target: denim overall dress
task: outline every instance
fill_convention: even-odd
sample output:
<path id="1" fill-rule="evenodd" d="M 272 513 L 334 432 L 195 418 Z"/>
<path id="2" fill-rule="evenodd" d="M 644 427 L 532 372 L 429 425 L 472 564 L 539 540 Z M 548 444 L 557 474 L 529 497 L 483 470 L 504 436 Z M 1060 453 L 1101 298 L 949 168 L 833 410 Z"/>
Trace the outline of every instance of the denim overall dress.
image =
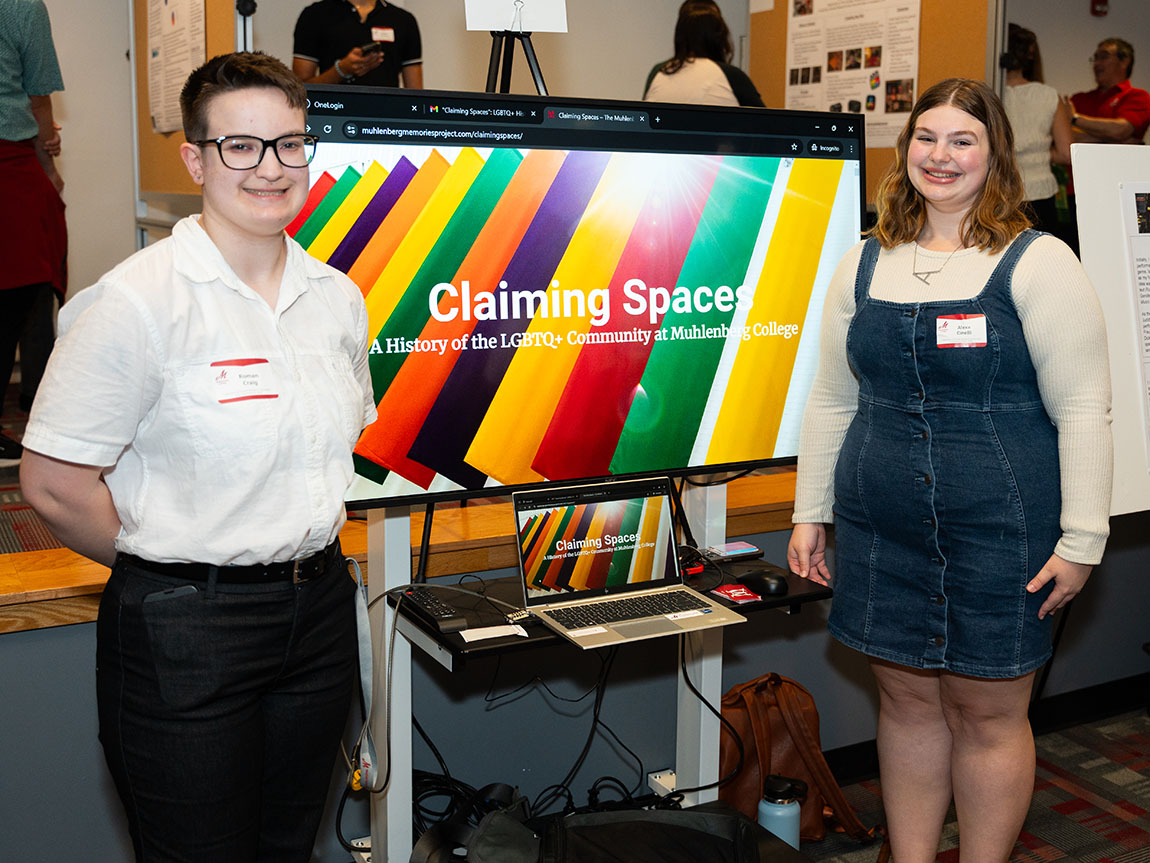
<path id="1" fill-rule="evenodd" d="M 835 578 L 829 630 L 836 639 L 871 656 L 916 668 L 940 669 L 983 678 L 1019 677 L 1043 664 L 1050 656 L 1050 615 L 1040 622 L 1036 613 L 1053 585 L 1031 595 L 1024 587 L 1049 558 L 1060 535 L 1060 485 L 1056 430 L 1041 403 L 1035 372 L 1012 299 L 1011 280 L 1016 262 L 1038 233 L 1027 230 L 1006 250 L 981 293 L 970 299 L 901 304 L 872 299 L 869 289 L 880 247 L 873 238 L 865 244 L 855 282 L 856 311 L 847 335 L 847 355 L 859 384 L 858 410 L 848 429 L 835 468 Z M 947 346 L 949 327 L 961 320 L 981 332 L 978 316 L 985 316 L 985 345 Z"/>

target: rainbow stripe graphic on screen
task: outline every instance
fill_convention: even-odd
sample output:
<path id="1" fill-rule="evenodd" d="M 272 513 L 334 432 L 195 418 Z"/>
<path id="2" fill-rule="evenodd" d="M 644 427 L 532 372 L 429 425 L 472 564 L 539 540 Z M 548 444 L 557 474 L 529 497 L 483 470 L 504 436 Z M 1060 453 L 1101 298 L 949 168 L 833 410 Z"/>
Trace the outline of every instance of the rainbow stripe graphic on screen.
<path id="1" fill-rule="evenodd" d="M 567 505 L 534 513 L 523 520 L 519 532 L 521 556 L 529 597 L 534 597 L 645 582 L 666 577 L 674 573 L 670 535 L 670 511 L 665 497 L 651 497 Z"/>
<path id="2" fill-rule="evenodd" d="M 792 378 L 805 382 L 796 402 L 800 407 L 816 363 L 819 307 L 810 311 L 812 293 L 857 236 L 855 196 L 841 161 L 678 154 L 348 145 L 326 150 L 324 164 L 313 164 L 311 194 L 292 234 L 310 253 L 349 274 L 365 295 L 372 341 L 370 368 L 380 419 L 363 433 L 356 450 L 356 473 L 380 485 L 379 496 L 508 485 L 766 459 L 798 437 Z"/>

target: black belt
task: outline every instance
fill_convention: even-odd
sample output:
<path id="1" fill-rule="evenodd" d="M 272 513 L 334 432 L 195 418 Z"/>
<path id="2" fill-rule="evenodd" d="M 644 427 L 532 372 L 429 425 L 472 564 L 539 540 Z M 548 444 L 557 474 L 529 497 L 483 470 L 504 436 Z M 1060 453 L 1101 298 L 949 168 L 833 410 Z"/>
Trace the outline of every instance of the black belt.
<path id="1" fill-rule="evenodd" d="M 189 581 L 208 582 L 211 568 L 216 570 L 216 582 L 222 584 L 247 584 L 285 582 L 297 584 L 320 578 L 328 569 L 332 561 L 341 554 L 338 538 L 322 550 L 306 557 L 289 561 L 241 566 L 216 566 L 200 563 L 165 563 L 151 561 L 134 555 L 122 553 L 117 556 L 133 565 L 150 572 Z"/>

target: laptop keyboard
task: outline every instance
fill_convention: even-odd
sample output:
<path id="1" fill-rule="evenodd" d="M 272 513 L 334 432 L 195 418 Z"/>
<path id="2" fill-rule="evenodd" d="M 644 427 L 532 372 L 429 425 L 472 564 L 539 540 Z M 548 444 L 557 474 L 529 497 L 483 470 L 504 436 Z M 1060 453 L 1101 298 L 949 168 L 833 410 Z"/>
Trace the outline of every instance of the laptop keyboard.
<path id="1" fill-rule="evenodd" d="M 638 619 L 709 607 L 707 603 L 689 593 L 681 591 L 670 592 L 630 597 L 578 606 L 550 609 L 547 613 L 557 622 L 569 629 L 574 629 Z"/>

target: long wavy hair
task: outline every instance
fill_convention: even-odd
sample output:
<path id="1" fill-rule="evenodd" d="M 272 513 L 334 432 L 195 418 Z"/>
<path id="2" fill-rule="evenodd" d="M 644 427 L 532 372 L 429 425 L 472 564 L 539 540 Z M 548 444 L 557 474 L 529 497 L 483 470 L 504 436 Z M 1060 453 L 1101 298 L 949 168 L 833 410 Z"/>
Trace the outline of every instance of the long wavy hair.
<path id="1" fill-rule="evenodd" d="M 880 183 L 876 197 L 877 223 L 867 234 L 876 238 L 885 249 L 916 240 L 926 224 L 926 210 L 924 198 L 910 181 L 907 168 L 909 146 L 921 115 L 932 108 L 949 105 L 965 112 L 983 124 L 987 131 L 989 148 L 987 177 L 981 191 L 964 217 L 960 229 L 964 245 L 998 253 L 1031 224 L 1023 211 L 1024 189 L 1015 161 L 1013 133 L 1001 101 L 985 83 L 971 79 L 951 78 L 934 85 L 921 95 L 897 141 L 894 162 Z"/>
<path id="2" fill-rule="evenodd" d="M 699 57 L 708 59 L 721 64 L 729 63 L 733 55 L 733 48 L 729 30 L 717 6 L 712 2 L 686 2 L 681 6 L 674 34 L 674 57 L 664 65 L 662 72 L 673 74 L 681 69 L 686 62 Z"/>

